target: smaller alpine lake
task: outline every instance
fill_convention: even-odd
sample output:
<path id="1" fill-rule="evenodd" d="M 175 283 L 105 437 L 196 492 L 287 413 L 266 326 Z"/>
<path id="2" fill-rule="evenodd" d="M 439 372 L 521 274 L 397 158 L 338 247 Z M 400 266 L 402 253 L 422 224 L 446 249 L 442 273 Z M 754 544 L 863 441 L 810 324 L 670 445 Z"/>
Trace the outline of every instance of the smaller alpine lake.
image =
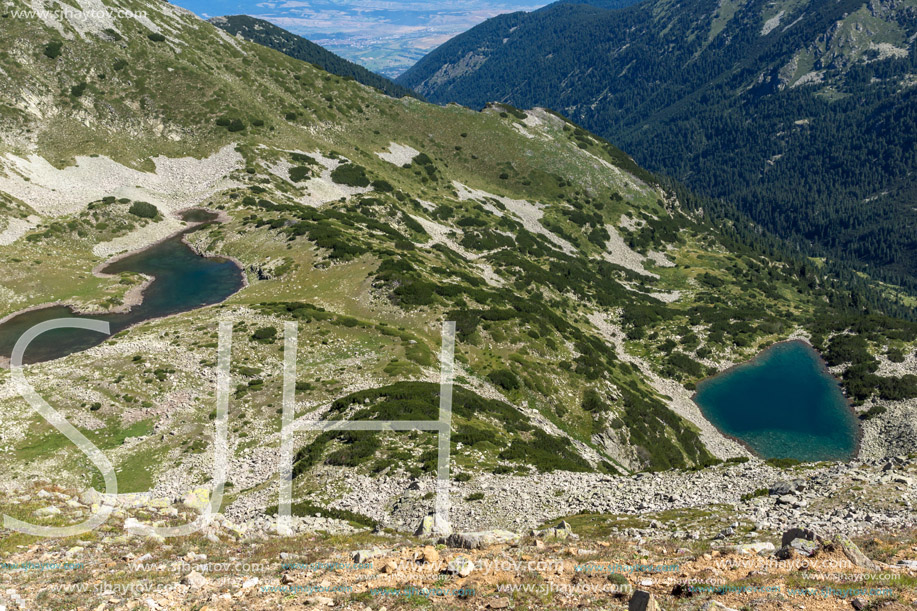
<path id="1" fill-rule="evenodd" d="M 802 461 L 849 460 L 856 454 L 858 445 L 858 421 L 839 385 L 815 350 L 804 341 L 788 341 L 776 344 L 760 353 L 756 358 L 699 383 L 694 399 L 707 419 L 723 433 L 743 443 L 756 454 L 764 458 L 790 458 Z"/>
<path id="2" fill-rule="evenodd" d="M 30 310 L 14 315 L 0 325 L 0 360 L 9 359 L 16 343 L 29 329 L 43 322 L 61 319 L 82 319 L 108 322 L 113 334 L 145 321 L 174 315 L 222 302 L 244 286 L 244 273 L 236 263 L 227 259 L 197 255 L 183 240 L 184 236 L 216 222 L 217 215 L 205 210 L 194 209 L 182 215 L 183 220 L 193 223 L 191 227 L 159 243 L 110 263 L 100 271 L 113 275 L 128 271 L 141 273 L 154 278 L 143 293 L 142 302 L 125 313 L 79 314 L 63 304 Z M 82 329 L 65 328 L 47 332 L 35 338 L 24 358 L 26 364 L 50 361 L 97 346 L 106 340 L 108 336 Z"/>

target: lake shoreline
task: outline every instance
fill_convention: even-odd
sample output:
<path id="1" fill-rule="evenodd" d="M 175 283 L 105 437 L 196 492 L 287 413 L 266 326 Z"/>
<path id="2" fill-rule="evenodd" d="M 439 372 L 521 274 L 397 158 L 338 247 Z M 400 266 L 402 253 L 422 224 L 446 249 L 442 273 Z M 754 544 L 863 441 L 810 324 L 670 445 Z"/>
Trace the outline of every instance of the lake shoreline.
<path id="1" fill-rule="evenodd" d="M 829 377 L 837 386 L 844 399 L 845 407 L 853 417 L 856 425 L 855 430 L 855 444 L 854 449 L 850 457 L 844 460 L 834 460 L 830 462 L 849 462 L 858 458 L 861 452 L 864 433 L 862 423 L 859 418 L 859 414 L 837 378 L 829 369 L 823 354 L 804 337 L 793 337 L 777 341 L 762 349 L 752 359 L 734 364 L 724 370 L 708 376 L 697 382 L 695 390 L 691 398 L 706 419 L 725 437 L 737 443 L 746 449 L 755 457 L 764 460 L 768 460 L 746 442 L 722 430 L 704 413 L 704 409 L 697 400 L 702 385 L 738 369 L 748 367 L 753 367 L 772 350 L 782 345 L 800 344 L 810 349 L 817 355 L 820 373 Z M 820 461 L 801 461 L 805 462 L 822 462 Z"/>
<path id="2" fill-rule="evenodd" d="M 249 285 L 244 265 L 237 258 L 221 255 L 207 255 L 200 252 L 187 239 L 188 235 L 210 224 L 224 223 L 230 220 L 230 216 L 223 211 L 194 206 L 177 212 L 180 216 L 193 211 L 207 212 L 214 215 L 213 219 L 202 221 L 191 221 L 179 230 L 139 249 L 120 253 L 95 266 L 91 272 L 95 277 L 105 279 L 115 278 L 116 274 L 110 274 L 105 271 L 116 263 L 130 257 L 137 256 L 181 235 L 181 243 L 197 256 L 211 260 L 220 259 L 233 263 L 240 273 L 241 285 L 239 289 L 221 301 L 193 310 L 200 310 L 222 304 Z M 143 282 L 127 290 L 121 305 L 105 310 L 88 309 L 62 300 L 33 305 L 10 314 L 0 319 L 0 326 L 9 321 L 28 313 L 56 307 L 65 307 L 75 316 L 126 314 L 143 304 L 145 291 L 154 283 L 157 277 L 141 274 L 144 278 Z M 122 331 L 144 323 L 164 319 L 176 314 L 152 317 L 128 326 Z M 11 365 L 10 358 L 0 355 L 0 369 L 9 369 Z"/>

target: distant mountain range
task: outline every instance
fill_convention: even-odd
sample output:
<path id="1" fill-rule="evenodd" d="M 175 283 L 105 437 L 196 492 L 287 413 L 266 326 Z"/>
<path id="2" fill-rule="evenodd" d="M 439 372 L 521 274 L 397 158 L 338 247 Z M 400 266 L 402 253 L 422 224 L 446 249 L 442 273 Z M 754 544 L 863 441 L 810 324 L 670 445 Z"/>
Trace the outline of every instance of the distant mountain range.
<path id="1" fill-rule="evenodd" d="M 246 39 L 281 52 L 293 58 L 308 62 L 330 73 L 351 78 L 361 83 L 375 88 L 393 97 L 418 96 L 411 89 L 400 86 L 385 77 L 375 73 L 355 63 L 351 62 L 304 38 L 274 25 L 267 21 L 244 15 L 217 17 L 208 20 L 213 24 L 233 35 L 240 35 Z"/>
<path id="2" fill-rule="evenodd" d="M 917 132 L 917 1 L 841 0 L 837 2 L 749 0 L 649 0 L 618 11 L 603 3 L 581 4 L 556 3 L 537 11 L 498 16 L 439 47 L 395 81 L 439 103 L 454 102 L 477 108 L 495 100 L 523 107 L 547 106 L 613 141 L 649 169 L 665 173 L 706 194 L 729 199 L 765 227 L 791 239 L 809 252 L 865 262 L 881 269 L 886 279 L 909 284 L 917 274 L 916 140 Z"/>

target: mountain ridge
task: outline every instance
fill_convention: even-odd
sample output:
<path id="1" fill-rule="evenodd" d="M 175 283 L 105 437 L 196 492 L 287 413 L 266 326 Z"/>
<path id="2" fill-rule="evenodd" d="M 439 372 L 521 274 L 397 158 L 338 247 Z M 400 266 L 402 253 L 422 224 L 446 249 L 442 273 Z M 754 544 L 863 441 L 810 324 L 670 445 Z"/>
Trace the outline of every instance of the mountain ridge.
<path id="1" fill-rule="evenodd" d="M 418 96 L 411 90 L 397 85 L 391 80 L 337 55 L 303 37 L 291 33 L 265 20 L 245 15 L 212 17 L 208 21 L 234 36 L 238 35 L 257 43 L 282 52 L 297 59 L 311 63 L 328 72 L 341 76 L 349 77 L 359 82 L 377 89 L 393 97 Z"/>

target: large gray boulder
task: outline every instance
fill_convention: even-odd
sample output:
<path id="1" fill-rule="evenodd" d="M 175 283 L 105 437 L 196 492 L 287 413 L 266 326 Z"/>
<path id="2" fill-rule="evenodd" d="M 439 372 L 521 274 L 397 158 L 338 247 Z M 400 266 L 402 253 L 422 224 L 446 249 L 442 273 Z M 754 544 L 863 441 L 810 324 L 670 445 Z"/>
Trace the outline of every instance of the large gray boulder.
<path id="1" fill-rule="evenodd" d="M 431 513 L 424 517 L 415 532 L 416 536 L 428 538 L 435 536 L 439 536 L 446 537 L 452 534 L 452 527 L 447 521 L 435 513 Z"/>
<path id="2" fill-rule="evenodd" d="M 819 544 L 813 541 L 807 539 L 797 538 L 790 543 L 789 547 L 798 553 L 804 556 L 813 556 L 820 548 Z"/>
<path id="3" fill-rule="evenodd" d="M 778 482 L 771 486 L 770 486 L 768 491 L 770 496 L 779 496 L 792 495 L 799 491 L 804 490 L 806 486 L 805 481 L 800 479 L 795 479 Z"/>
<path id="4" fill-rule="evenodd" d="M 781 543 L 781 547 L 789 546 L 792 541 L 796 539 L 803 539 L 820 543 L 824 543 L 826 540 L 813 530 L 801 528 L 793 528 L 786 531 L 782 536 Z"/>
<path id="5" fill-rule="evenodd" d="M 843 535 L 837 534 L 832 541 L 836 546 L 840 547 L 847 559 L 856 566 L 874 571 L 879 570 L 879 566 L 865 555 L 850 539 Z"/>

